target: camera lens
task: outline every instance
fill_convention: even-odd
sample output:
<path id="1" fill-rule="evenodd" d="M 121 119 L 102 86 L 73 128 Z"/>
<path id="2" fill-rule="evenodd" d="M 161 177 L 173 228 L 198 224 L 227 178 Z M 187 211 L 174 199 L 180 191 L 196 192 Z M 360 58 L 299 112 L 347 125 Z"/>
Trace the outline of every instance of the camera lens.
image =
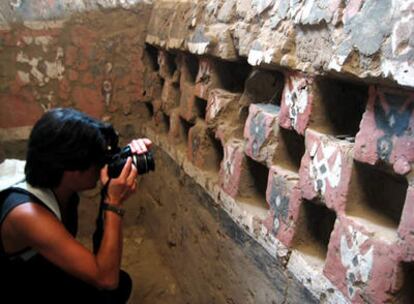
<path id="1" fill-rule="evenodd" d="M 143 154 L 135 155 L 134 154 L 133 159 L 134 163 L 137 168 L 138 172 L 138 174 L 144 174 L 155 170 L 155 165 L 152 152 L 150 151 L 149 151 Z"/>
<path id="2" fill-rule="evenodd" d="M 120 153 L 115 154 L 109 162 L 108 165 L 108 176 L 111 178 L 117 178 L 120 174 L 125 164 L 128 157 L 131 156 L 134 164 L 136 166 L 139 175 L 145 174 L 149 172 L 155 170 L 155 164 L 152 152 L 148 151 L 143 154 L 132 154 L 130 148 L 127 146 L 122 149 Z"/>

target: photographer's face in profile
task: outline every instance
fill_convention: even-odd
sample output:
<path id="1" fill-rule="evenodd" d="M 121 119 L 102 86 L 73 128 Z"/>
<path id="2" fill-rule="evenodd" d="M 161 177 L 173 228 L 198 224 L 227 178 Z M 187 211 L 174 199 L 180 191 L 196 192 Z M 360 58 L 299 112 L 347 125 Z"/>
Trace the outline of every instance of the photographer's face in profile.
<path id="1" fill-rule="evenodd" d="M 88 169 L 84 170 L 65 171 L 63 175 L 63 181 L 67 182 L 68 185 L 72 185 L 72 190 L 76 192 L 88 190 L 95 188 L 100 177 L 101 172 L 102 168 L 97 165 L 91 165 Z"/>

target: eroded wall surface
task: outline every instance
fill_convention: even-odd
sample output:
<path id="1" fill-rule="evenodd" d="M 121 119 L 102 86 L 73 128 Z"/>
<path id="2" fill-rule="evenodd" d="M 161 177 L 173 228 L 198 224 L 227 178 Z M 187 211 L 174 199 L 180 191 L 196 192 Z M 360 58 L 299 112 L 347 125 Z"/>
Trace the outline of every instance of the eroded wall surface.
<path id="1" fill-rule="evenodd" d="M 0 133 L 4 149 L 11 154 L 10 144 L 25 140 L 33 122 L 48 108 L 56 106 L 72 106 L 114 123 L 124 139 L 141 134 L 148 136 L 195 184 L 203 206 L 226 216 L 212 215 L 218 225 L 235 225 L 242 236 L 256 241 L 276 263 L 281 282 L 299 282 L 311 299 L 332 303 L 407 303 L 412 296 L 414 249 L 414 206 L 412 164 L 414 160 L 413 114 L 414 98 L 413 41 L 414 1 L 376 1 L 372 0 L 330 1 L 315 0 L 293 1 L 260 0 L 204 1 L 16 1 L 0 3 L 2 29 L 0 33 Z M 186 250 L 186 255 L 194 258 L 211 253 Z M 187 259 L 172 245 L 177 260 Z M 236 274 L 246 279 L 249 275 L 241 270 Z M 152 212 L 155 219 L 161 219 L 163 213 Z M 188 213 L 190 227 L 194 221 Z"/>

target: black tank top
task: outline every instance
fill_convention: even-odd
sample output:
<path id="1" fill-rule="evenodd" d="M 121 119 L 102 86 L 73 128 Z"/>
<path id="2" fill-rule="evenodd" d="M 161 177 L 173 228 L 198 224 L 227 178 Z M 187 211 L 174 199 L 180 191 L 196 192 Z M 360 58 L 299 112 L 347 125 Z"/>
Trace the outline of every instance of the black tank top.
<path id="1" fill-rule="evenodd" d="M 27 260 L 21 258 L 22 253 L 30 248 L 11 254 L 6 254 L 4 250 L 3 243 L 0 236 L 0 296 L 2 299 L 6 293 L 13 299 L 17 296 L 25 298 L 26 296 L 31 298 L 30 294 L 33 294 L 54 284 L 53 278 L 62 277 L 66 276 L 62 270 L 55 266 L 39 254 L 35 254 L 34 256 Z M 0 192 L 0 227 L 6 217 L 13 208 L 25 203 L 30 202 L 39 204 L 43 206 L 53 214 L 55 214 L 44 203 L 28 191 L 18 188 L 11 188 L 4 191 Z M 77 227 L 66 227 L 75 237 Z M 79 197 L 74 195 L 75 202 L 70 202 L 77 205 L 79 201 Z"/>
<path id="2" fill-rule="evenodd" d="M 27 191 L 23 189 L 17 188 L 10 188 L 1 192 L 0 193 L 0 227 L 8 214 L 16 207 L 22 204 L 29 202 L 40 204 L 48 210 L 54 215 L 53 211 L 50 208 L 34 195 Z M 4 250 L 3 242 L 0 234 L 0 258 L 5 256 L 11 259 L 16 258 L 25 250 L 11 254 L 6 254 Z M 77 214 L 76 218 L 72 224 L 73 225 L 65 225 L 66 229 L 75 237 L 77 232 Z M 79 196 L 76 194 L 71 197 L 71 205 L 76 209 L 79 202 Z M 30 248 L 26 249 L 30 251 Z"/>

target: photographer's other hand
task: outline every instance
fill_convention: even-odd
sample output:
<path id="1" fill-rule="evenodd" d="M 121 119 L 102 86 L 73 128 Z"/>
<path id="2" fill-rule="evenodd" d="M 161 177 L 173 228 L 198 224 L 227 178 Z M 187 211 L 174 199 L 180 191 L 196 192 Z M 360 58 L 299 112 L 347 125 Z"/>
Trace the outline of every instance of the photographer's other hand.
<path id="1" fill-rule="evenodd" d="M 118 178 L 111 179 L 108 186 L 106 201 L 107 203 L 119 206 L 132 194 L 135 192 L 137 184 L 136 181 L 137 175 L 138 173 L 136 167 L 132 163 L 132 158 L 129 156 Z M 108 178 L 107 169 L 106 165 L 101 171 L 101 179 L 102 183 L 107 182 Z"/>
<path id="2" fill-rule="evenodd" d="M 147 138 L 142 138 L 138 139 L 132 140 L 130 144 L 129 145 L 133 154 L 143 154 L 145 153 L 151 148 L 152 144 L 151 140 L 150 140 Z"/>

